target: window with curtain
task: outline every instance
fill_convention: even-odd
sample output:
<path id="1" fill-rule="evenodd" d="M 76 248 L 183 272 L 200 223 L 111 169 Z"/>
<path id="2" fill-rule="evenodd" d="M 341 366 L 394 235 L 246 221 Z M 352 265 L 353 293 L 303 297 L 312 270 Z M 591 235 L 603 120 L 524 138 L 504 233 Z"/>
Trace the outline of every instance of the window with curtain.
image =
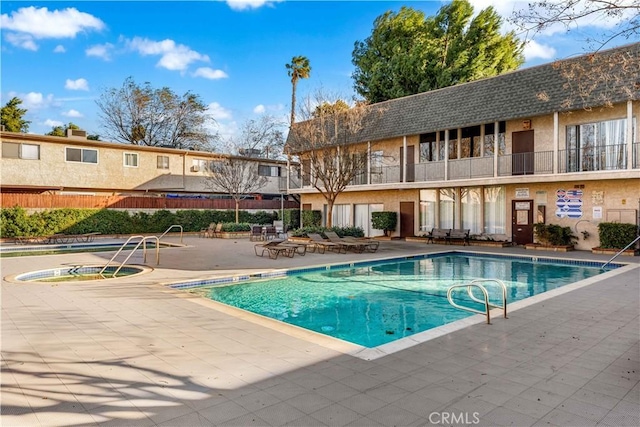
<path id="1" fill-rule="evenodd" d="M 484 124 L 485 129 L 484 142 L 484 156 L 493 156 L 495 151 L 495 123 Z M 498 155 L 504 155 L 506 151 L 505 137 L 506 127 L 506 122 L 503 121 L 499 122 L 498 137 Z"/>
<path id="2" fill-rule="evenodd" d="M 345 227 L 352 226 L 351 217 L 351 204 L 337 204 L 333 206 L 332 215 L 332 226 Z"/>
<path id="3" fill-rule="evenodd" d="M 506 230 L 506 191 L 504 187 L 484 187 L 484 233 L 489 234 L 505 234 Z"/>
<path id="4" fill-rule="evenodd" d="M 460 197 L 461 205 L 461 221 L 463 229 L 470 229 L 470 234 L 480 234 L 483 232 L 482 215 L 482 189 L 479 187 L 474 187 L 472 188 L 462 188 Z"/>
<path id="5" fill-rule="evenodd" d="M 436 227 L 436 222 L 437 194 L 435 189 L 426 189 L 424 190 L 420 190 L 420 207 L 419 230 L 422 232 L 428 232 Z"/>
<path id="6" fill-rule="evenodd" d="M 566 160 L 568 172 L 584 171 L 617 170 L 626 168 L 627 120 L 626 118 L 570 126 L 566 126 Z M 633 128 L 635 134 L 635 119 Z"/>
<path id="7" fill-rule="evenodd" d="M 439 228 L 455 228 L 456 220 L 456 200 L 457 200 L 455 188 L 443 188 L 439 190 L 440 201 L 439 205 L 440 213 L 440 221 Z"/>
<path id="8" fill-rule="evenodd" d="M 129 167 L 138 167 L 138 154 L 136 153 L 124 153 L 124 166 Z"/>

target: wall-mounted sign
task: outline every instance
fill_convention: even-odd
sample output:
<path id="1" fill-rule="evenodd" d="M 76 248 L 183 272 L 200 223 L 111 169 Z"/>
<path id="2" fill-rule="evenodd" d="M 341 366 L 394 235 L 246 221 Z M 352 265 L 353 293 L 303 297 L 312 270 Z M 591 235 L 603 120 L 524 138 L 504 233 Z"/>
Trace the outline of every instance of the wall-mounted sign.
<path id="1" fill-rule="evenodd" d="M 515 198 L 529 198 L 529 188 L 516 188 L 515 191 Z"/>
<path id="2" fill-rule="evenodd" d="M 593 205 L 602 205 L 604 202 L 604 191 L 592 191 L 592 201 Z"/>
<path id="3" fill-rule="evenodd" d="M 515 205 L 515 209 L 519 211 L 522 210 L 527 211 L 531 209 L 531 205 L 530 202 L 516 202 Z"/>
<path id="4" fill-rule="evenodd" d="M 593 213 L 592 215 L 593 219 L 602 219 L 603 217 L 603 208 L 600 206 L 594 206 L 593 209 Z"/>
<path id="5" fill-rule="evenodd" d="M 582 217 L 583 191 L 579 189 L 567 190 L 561 190 L 556 190 L 556 216 L 559 218 L 564 218 L 577 219 Z"/>

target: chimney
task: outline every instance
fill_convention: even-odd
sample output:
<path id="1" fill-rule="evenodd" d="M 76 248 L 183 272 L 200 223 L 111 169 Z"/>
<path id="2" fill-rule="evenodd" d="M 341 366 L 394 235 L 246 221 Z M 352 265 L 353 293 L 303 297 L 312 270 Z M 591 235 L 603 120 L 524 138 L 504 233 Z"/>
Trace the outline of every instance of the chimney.
<path id="1" fill-rule="evenodd" d="M 67 128 L 66 133 L 67 138 L 73 138 L 86 139 L 87 137 L 87 132 L 83 130 L 77 129 L 68 129 Z"/>

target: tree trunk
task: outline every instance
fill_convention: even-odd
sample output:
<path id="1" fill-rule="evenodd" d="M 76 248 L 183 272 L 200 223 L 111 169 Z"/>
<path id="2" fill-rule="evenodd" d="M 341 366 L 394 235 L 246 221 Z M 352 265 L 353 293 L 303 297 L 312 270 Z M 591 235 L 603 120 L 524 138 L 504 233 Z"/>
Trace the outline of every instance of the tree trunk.
<path id="1" fill-rule="evenodd" d="M 239 222 L 239 200 L 235 200 L 235 221 L 237 225 Z"/>
<path id="2" fill-rule="evenodd" d="M 295 119 L 295 114 L 296 94 L 296 83 L 298 83 L 294 80 L 292 80 L 292 98 L 291 109 L 290 126 L 294 125 Z"/>
<path id="3" fill-rule="evenodd" d="M 332 212 L 335 201 L 336 200 L 327 200 L 328 202 L 327 210 L 326 225 L 327 229 L 332 227 Z"/>

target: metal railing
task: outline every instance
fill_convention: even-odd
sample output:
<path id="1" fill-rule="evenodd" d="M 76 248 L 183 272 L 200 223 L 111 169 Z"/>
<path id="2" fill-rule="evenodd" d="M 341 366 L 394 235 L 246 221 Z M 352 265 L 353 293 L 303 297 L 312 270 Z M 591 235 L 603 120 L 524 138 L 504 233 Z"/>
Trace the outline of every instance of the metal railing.
<path id="1" fill-rule="evenodd" d="M 616 258 L 623 253 L 633 245 L 640 240 L 640 236 L 637 236 L 634 240 L 625 247 L 618 252 L 601 267 L 602 270 L 604 270 L 606 266 L 610 263 Z"/>
<path id="2" fill-rule="evenodd" d="M 524 175 L 547 174 L 553 173 L 553 151 L 542 151 L 538 152 L 509 154 L 498 156 L 498 176 Z"/>
<path id="3" fill-rule="evenodd" d="M 479 314 L 486 315 L 487 324 L 491 324 L 490 313 L 491 308 L 498 308 L 503 309 L 503 313 L 505 320 L 507 317 L 507 289 L 505 284 L 501 280 L 495 279 L 476 279 L 466 284 L 460 284 L 451 286 L 447 292 L 447 299 L 452 306 L 463 310 Z M 457 304 L 453 300 L 453 291 L 461 288 L 467 288 L 467 292 L 470 299 L 475 302 L 484 304 L 485 310 L 483 311 Z M 493 304 L 489 302 L 489 295 L 487 290 L 482 283 L 496 283 L 501 287 L 502 293 L 502 305 Z M 481 290 L 484 298 L 482 300 L 476 297 L 472 290 L 477 288 Z"/>
<path id="4" fill-rule="evenodd" d="M 159 263 L 159 253 L 160 241 L 157 236 L 149 236 L 135 235 L 128 238 L 127 240 L 101 270 L 98 274 L 102 276 L 104 272 L 109 266 L 126 247 L 133 239 L 141 239 L 131 251 L 125 259 L 112 274 L 112 277 L 116 277 L 117 274 L 120 270 L 128 261 L 135 252 L 135 251 L 139 249 L 140 245 L 143 245 L 143 262 L 147 263 L 146 262 L 146 240 L 155 240 L 156 246 L 156 265 L 160 264 Z"/>
<path id="5" fill-rule="evenodd" d="M 175 228 L 179 228 L 180 230 L 180 242 L 182 245 L 183 241 L 183 228 L 181 225 L 173 224 L 175 225 L 171 225 L 160 237 L 158 237 L 159 240 L 163 238 L 171 229 Z"/>
<path id="6" fill-rule="evenodd" d="M 584 172 L 610 170 L 623 170 L 627 168 L 627 148 L 626 144 L 609 145 L 592 147 L 583 147 L 579 149 L 571 149 L 559 150 L 559 173 Z"/>

